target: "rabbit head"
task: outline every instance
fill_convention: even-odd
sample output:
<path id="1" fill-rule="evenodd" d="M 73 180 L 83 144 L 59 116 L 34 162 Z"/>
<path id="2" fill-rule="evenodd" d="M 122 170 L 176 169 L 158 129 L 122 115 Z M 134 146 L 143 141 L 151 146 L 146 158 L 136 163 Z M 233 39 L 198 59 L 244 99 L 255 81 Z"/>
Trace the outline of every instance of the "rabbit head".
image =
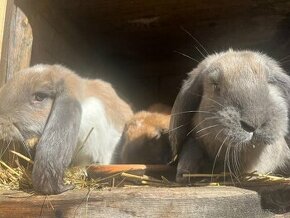
<path id="1" fill-rule="evenodd" d="M 157 103 L 150 105 L 147 110 L 148 112 L 159 113 L 163 114 L 170 115 L 171 111 L 172 108 L 169 106 L 165 104 L 160 103 Z"/>
<path id="2" fill-rule="evenodd" d="M 120 144 L 120 155 L 122 163 L 147 164 L 165 164 L 169 162 L 171 157 L 171 153 L 169 141 L 168 136 L 168 132 L 170 116 L 162 114 L 156 113 L 151 113 L 146 111 L 142 111 L 137 113 L 126 123 Z"/>
<path id="3" fill-rule="evenodd" d="M 12 141 L 24 142 L 35 137 L 39 138 L 39 142 L 35 149 L 36 151 L 32 175 L 32 179 L 35 190 L 47 194 L 54 194 L 62 192 L 72 187 L 64 185 L 62 180 L 64 171 L 70 163 L 75 147 L 80 123 L 81 113 L 81 107 L 78 98 L 79 98 L 77 90 L 79 80 L 76 75 L 64 67 L 56 65 L 38 65 L 24 70 L 16 74 L 14 78 L 8 81 L 0 90 L 0 98 L 2 102 L 0 106 L 0 137 L 7 142 Z"/>
<path id="4" fill-rule="evenodd" d="M 262 153 L 267 149 L 266 145 L 273 145 L 279 141 L 282 142 L 288 133 L 288 124 L 290 79 L 279 66 L 277 62 L 265 55 L 257 52 L 247 51 L 237 51 L 229 50 L 229 51 L 216 54 L 209 56 L 203 61 L 190 73 L 188 78 L 184 83 L 176 99 L 172 112 L 172 116 L 170 129 L 179 129 L 170 132 L 170 139 L 174 155 L 180 153 L 188 137 L 194 138 L 192 144 L 197 144 L 210 160 L 225 161 L 225 155 L 238 156 L 240 168 L 239 171 L 243 171 L 256 170 L 255 166 L 257 166 Z M 261 171 L 269 171 L 275 168 L 274 160 L 263 160 L 269 163 L 261 164 Z M 281 149 L 284 151 L 288 150 L 286 142 Z M 275 145 L 271 147 L 275 153 Z"/>

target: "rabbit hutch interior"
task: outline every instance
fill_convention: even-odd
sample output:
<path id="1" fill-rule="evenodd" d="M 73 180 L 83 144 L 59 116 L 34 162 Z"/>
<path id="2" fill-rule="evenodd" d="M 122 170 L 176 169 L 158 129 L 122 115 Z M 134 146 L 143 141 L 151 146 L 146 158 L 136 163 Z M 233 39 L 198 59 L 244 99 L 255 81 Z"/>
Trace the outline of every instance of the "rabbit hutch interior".
<path id="1" fill-rule="evenodd" d="M 206 55 L 229 49 L 249 49 L 261 51 L 279 61 L 284 69 L 289 72 L 290 68 L 290 2 L 286 0 L 255 0 L 233 1 L 227 0 L 217 1 L 211 0 L 199 1 L 185 0 L 181 1 L 173 0 L 147 1 L 128 0 L 122 1 L 86 0 L 1 0 L 0 11 L 0 49 L 1 55 L 0 70 L 0 81 L 2 86 L 19 70 L 38 63 L 53 64 L 61 64 L 73 70 L 83 77 L 102 79 L 111 83 L 120 96 L 128 102 L 135 111 L 143 110 L 155 103 L 160 103 L 172 106 L 176 96 L 187 73 L 191 71 Z M 225 190 L 212 188 L 213 197 L 220 195 L 229 197 L 220 207 L 224 207 L 228 204 L 235 208 L 238 213 L 248 216 L 265 213 L 262 209 L 261 203 L 257 193 L 247 190 L 241 191 L 227 187 Z M 137 215 L 141 213 L 152 215 L 154 211 L 160 216 L 162 209 L 171 215 L 177 212 L 187 212 L 202 205 L 202 201 L 186 200 L 195 206 L 190 208 L 188 202 L 183 206 L 170 202 L 173 208 L 171 212 L 164 208 L 169 205 L 167 192 L 158 189 L 156 193 L 162 200 L 157 204 L 152 205 L 148 202 L 134 199 L 141 196 L 145 199 L 150 199 L 150 190 L 138 189 L 139 195 L 131 198 L 136 200 L 136 208 L 131 213 Z M 123 191 L 117 190 L 115 194 L 105 193 L 98 195 L 94 198 L 107 199 L 124 210 L 134 203 L 128 201 L 125 196 L 112 199 Z M 62 207 L 69 210 L 62 202 L 68 201 L 73 205 L 80 205 L 80 194 L 85 192 L 75 191 L 76 195 L 70 196 L 55 197 L 51 200 L 56 204 L 55 208 Z M 172 199 L 183 194 L 177 194 L 183 192 L 190 193 L 194 196 L 204 197 L 214 204 L 206 188 L 201 188 L 198 195 L 192 190 L 182 188 L 178 190 L 172 189 Z M 2 204 L 0 195 L 0 207 L 19 215 L 14 206 L 22 208 L 20 199 L 7 200 Z M 203 207 L 196 213 L 215 214 L 217 208 L 207 208 Z M 254 206 L 250 208 L 242 204 L 238 206 L 235 201 L 244 201 L 248 197 Z M 35 201 L 46 214 L 50 213 L 46 206 L 41 208 L 43 201 L 39 202 Z M 145 206 L 150 206 L 153 210 L 144 212 Z M 91 203 L 98 209 L 100 214 L 101 205 Z M 39 211 L 31 211 L 25 213 L 39 214 Z M 27 207 L 34 204 L 28 200 Z M 129 194 L 124 191 L 124 195 Z M 141 202 L 144 206 L 142 210 Z"/>

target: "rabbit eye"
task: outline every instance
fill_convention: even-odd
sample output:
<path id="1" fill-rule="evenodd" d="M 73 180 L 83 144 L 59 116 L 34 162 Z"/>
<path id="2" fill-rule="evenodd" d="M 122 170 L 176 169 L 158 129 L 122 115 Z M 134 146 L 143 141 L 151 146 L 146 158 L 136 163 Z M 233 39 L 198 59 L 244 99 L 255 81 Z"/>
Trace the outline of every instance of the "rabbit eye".
<path id="1" fill-rule="evenodd" d="M 40 102 L 49 97 L 50 96 L 46 93 L 40 92 L 36 92 L 34 95 L 34 101 Z"/>
<path id="2" fill-rule="evenodd" d="M 214 91 L 220 91 L 220 88 L 218 83 L 212 83 L 212 84 Z"/>

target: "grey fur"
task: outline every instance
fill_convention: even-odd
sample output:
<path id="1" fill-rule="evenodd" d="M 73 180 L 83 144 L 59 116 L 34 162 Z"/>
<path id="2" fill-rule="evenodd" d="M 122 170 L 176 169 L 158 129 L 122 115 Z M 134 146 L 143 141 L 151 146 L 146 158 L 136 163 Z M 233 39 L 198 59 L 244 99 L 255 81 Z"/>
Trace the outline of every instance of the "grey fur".
<path id="1" fill-rule="evenodd" d="M 81 118 L 81 106 L 79 102 L 72 98 L 66 95 L 65 91 L 57 93 L 52 109 L 43 133 L 37 146 L 32 175 L 33 186 L 35 190 L 44 194 L 57 194 L 72 188 L 72 186 L 63 184 L 64 171 L 70 164 L 77 145 L 77 139 Z"/>
<path id="2" fill-rule="evenodd" d="M 181 177 L 182 172 L 190 171 L 193 173 L 207 171 L 211 172 L 227 170 L 237 174 L 256 170 L 261 173 L 276 172 L 290 174 L 288 171 L 290 152 L 286 142 L 289 136 L 289 132 L 290 78 L 285 74 L 276 61 L 261 53 L 249 51 L 236 51 L 231 50 L 209 56 L 203 61 L 190 73 L 188 78 L 184 83 L 173 107 L 170 125 L 170 140 L 174 156 L 179 155 L 177 181 L 184 181 Z M 188 146 L 199 147 L 199 149 L 188 148 Z M 191 156 L 187 152 L 192 152 Z M 202 163 L 205 159 L 206 164 Z"/>
<path id="3" fill-rule="evenodd" d="M 8 81 L 0 90 L 0 98 L 2 102 L 0 106 L 0 139 L 9 142 L 19 142 L 25 145 L 25 141 L 33 137 L 40 138 L 36 149 L 30 150 L 32 157 L 35 153 L 32 177 L 33 188 L 38 192 L 44 194 L 57 194 L 65 191 L 73 187 L 64 185 L 63 180 L 64 171 L 70 164 L 77 142 L 81 116 L 81 106 L 78 100 L 72 96 L 65 84 L 61 73 L 59 78 L 54 77 L 48 73 L 46 78 L 42 73 L 37 72 L 37 66 L 18 73 L 13 79 Z M 44 93 L 44 99 L 38 102 L 35 98 L 36 93 Z M 58 66 L 50 68 L 54 71 Z M 55 74 L 59 73 L 56 69 Z"/>

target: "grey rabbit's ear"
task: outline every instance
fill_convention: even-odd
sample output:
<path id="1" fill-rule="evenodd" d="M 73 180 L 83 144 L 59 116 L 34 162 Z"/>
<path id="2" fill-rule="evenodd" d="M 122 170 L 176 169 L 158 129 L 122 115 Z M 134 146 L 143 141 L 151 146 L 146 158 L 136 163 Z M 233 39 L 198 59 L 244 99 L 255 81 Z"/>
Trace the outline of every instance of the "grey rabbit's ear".
<path id="1" fill-rule="evenodd" d="M 190 130 L 190 126 L 194 113 L 193 111 L 198 110 L 199 106 L 203 92 L 202 78 L 202 74 L 196 69 L 189 74 L 189 78 L 185 81 L 176 99 L 172 109 L 169 132 L 169 139 L 172 147 L 173 157 L 180 152 L 180 150 L 188 133 Z"/>
<path id="2" fill-rule="evenodd" d="M 290 77 L 286 74 L 281 72 L 281 69 L 280 72 L 276 72 L 272 74 L 271 75 L 271 82 L 280 88 L 283 93 L 284 94 L 286 98 L 285 100 L 287 101 L 288 105 L 290 105 Z"/>
<path id="3" fill-rule="evenodd" d="M 63 180 L 64 172 L 71 162 L 77 143 L 77 139 L 80 126 L 81 116 L 81 106 L 77 99 L 70 95 L 69 91 L 64 88 L 64 80 L 57 85 L 57 88 L 54 102 L 43 133 L 37 146 L 32 175 L 32 182 L 35 190 L 43 194 L 57 194 L 72 188 L 72 186 L 64 185 Z"/>
<path id="4" fill-rule="evenodd" d="M 271 71 L 275 73 L 271 74 L 272 78 L 270 79 L 272 80 L 271 82 L 275 84 L 275 85 L 279 87 L 285 97 L 285 102 L 287 103 L 288 107 L 288 132 L 290 133 L 290 77 L 287 75 L 283 73 L 281 73 L 281 69 L 280 71 Z M 286 141 L 289 147 L 290 147 L 290 134 L 288 134 L 287 134 L 285 138 Z"/>
<path id="5" fill-rule="evenodd" d="M 123 163 L 122 156 L 121 158 L 122 154 L 122 152 L 124 145 L 125 147 L 126 140 L 125 131 L 123 131 L 123 132 L 120 139 L 115 148 L 110 162 L 112 164 L 119 164 Z"/>

